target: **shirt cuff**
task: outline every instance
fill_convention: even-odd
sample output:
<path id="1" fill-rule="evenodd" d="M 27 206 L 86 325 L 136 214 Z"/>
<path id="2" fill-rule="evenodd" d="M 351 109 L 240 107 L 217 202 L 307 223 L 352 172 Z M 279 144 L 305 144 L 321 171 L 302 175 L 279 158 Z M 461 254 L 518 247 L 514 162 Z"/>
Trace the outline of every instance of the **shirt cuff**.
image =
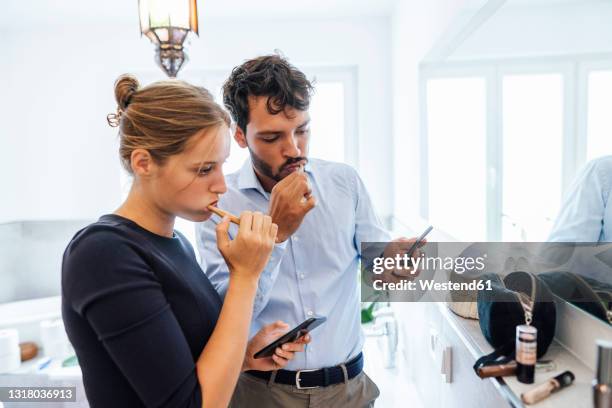
<path id="1" fill-rule="evenodd" d="M 258 286 L 254 302 L 256 311 L 260 311 L 262 304 L 275 283 L 277 276 L 278 276 L 280 264 L 287 247 L 287 241 L 281 243 L 275 244 L 268 262 L 266 266 L 259 277 Z"/>

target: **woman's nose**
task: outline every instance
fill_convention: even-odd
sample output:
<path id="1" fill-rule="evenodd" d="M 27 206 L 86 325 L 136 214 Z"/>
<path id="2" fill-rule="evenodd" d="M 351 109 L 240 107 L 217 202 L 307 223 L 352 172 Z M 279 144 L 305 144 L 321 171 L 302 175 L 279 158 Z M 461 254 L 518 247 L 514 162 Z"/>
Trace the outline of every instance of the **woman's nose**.
<path id="1" fill-rule="evenodd" d="M 227 191 L 227 187 L 223 173 L 220 172 L 219 176 L 217 177 L 211 185 L 210 190 L 212 193 L 219 194 L 223 194 Z"/>

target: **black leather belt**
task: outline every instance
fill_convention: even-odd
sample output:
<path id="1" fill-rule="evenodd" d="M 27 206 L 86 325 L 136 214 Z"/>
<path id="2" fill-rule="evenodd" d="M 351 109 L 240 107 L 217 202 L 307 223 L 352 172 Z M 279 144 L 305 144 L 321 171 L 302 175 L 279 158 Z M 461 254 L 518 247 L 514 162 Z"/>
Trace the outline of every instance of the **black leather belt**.
<path id="1" fill-rule="evenodd" d="M 321 369 L 307 369 L 296 371 L 282 370 L 277 370 L 274 382 L 277 383 L 296 386 L 299 389 L 305 389 L 323 387 L 344 382 L 345 378 L 342 367 L 340 366 L 328 367 Z M 348 380 L 352 379 L 362 372 L 364 363 L 362 353 L 359 353 L 356 357 L 345 363 Z M 272 374 L 272 371 L 259 371 L 251 370 L 245 372 L 248 374 L 264 380 L 269 381 Z"/>

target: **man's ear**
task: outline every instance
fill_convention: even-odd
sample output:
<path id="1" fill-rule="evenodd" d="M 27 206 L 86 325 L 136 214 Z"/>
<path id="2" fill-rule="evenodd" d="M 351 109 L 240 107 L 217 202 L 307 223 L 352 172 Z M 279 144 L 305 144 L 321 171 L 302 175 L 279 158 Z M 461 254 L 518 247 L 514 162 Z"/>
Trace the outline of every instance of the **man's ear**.
<path id="1" fill-rule="evenodd" d="M 246 136 L 240 126 L 236 126 L 236 129 L 234 134 L 234 138 L 237 143 L 241 148 L 245 148 L 248 147 Z"/>
<path id="2" fill-rule="evenodd" d="M 153 173 L 155 165 L 152 158 L 151 154 L 145 149 L 134 149 L 131 154 L 130 161 L 131 167 L 134 175 L 137 175 L 141 177 L 149 177 Z"/>

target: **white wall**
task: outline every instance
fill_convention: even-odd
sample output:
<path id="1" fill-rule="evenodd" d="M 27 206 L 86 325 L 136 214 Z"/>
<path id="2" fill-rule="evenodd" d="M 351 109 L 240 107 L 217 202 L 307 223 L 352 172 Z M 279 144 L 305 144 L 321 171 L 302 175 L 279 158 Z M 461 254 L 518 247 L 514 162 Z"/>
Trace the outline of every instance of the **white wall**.
<path id="1" fill-rule="evenodd" d="M 62 257 L 67 244 L 77 231 L 93 220 L 72 220 L 70 221 L 49 221 L 17 222 L 0 224 L 0 283 L 0 304 L 21 300 L 54 296 L 59 296 L 61 292 L 61 269 Z M 0 316 L 4 318 L 13 318 L 13 316 Z"/>
<path id="2" fill-rule="evenodd" d="M 6 215 L 13 212 L 18 208 L 20 196 L 22 192 L 18 175 L 15 170 L 18 168 L 17 154 L 19 147 L 20 134 L 13 131 L 9 131 L 9 128 L 16 128 L 19 126 L 11 126 L 9 121 L 10 115 L 8 110 L 9 105 L 6 91 L 9 83 L 9 79 L 8 69 L 12 65 L 7 61 L 10 61 L 10 54 L 7 58 L 0 63 L 0 164 L 0 205 L 0 222 L 7 219 Z M 7 32 L 0 28 L 0 37 L 6 38 Z"/>
<path id="3" fill-rule="evenodd" d="M 419 64 L 469 0 L 429 0 L 425 1 L 409 0 L 399 0 L 393 15 L 392 25 L 393 111 L 394 173 L 394 199 L 395 215 L 404 222 L 409 224 L 419 213 L 420 191 L 420 181 L 419 104 Z"/>
<path id="4" fill-rule="evenodd" d="M 111 87 L 120 73 L 157 70 L 153 62 L 153 49 L 146 39 L 140 39 L 136 18 L 133 23 L 72 25 L 62 21 L 31 27 L 5 29 L 2 36 L 4 41 L 3 60 L 0 70 L 2 128 L 0 128 L 1 175 L 0 222 L 25 219 L 88 219 L 113 210 L 119 203 L 120 192 L 116 132 L 106 124 L 105 116 L 116 108 Z M 392 210 L 392 170 L 388 159 L 391 155 L 391 74 L 390 23 L 386 17 L 318 20 L 248 20 L 208 19 L 204 16 L 200 18 L 201 38 L 193 40 L 188 50 L 191 59 L 185 69 L 186 77 L 190 71 L 205 69 L 228 69 L 251 57 L 279 49 L 297 66 L 332 65 L 355 66 L 358 72 L 360 171 L 373 196 L 378 211 L 385 216 Z"/>
<path id="5" fill-rule="evenodd" d="M 595 53 L 612 51 L 612 2 L 592 1 L 585 0 L 581 2 L 562 3 L 550 5 L 533 5 L 523 4 L 516 6 L 511 2 L 507 3 L 491 18 L 487 21 L 454 52 L 450 59 L 461 60 L 476 58 L 493 58 Z"/>

